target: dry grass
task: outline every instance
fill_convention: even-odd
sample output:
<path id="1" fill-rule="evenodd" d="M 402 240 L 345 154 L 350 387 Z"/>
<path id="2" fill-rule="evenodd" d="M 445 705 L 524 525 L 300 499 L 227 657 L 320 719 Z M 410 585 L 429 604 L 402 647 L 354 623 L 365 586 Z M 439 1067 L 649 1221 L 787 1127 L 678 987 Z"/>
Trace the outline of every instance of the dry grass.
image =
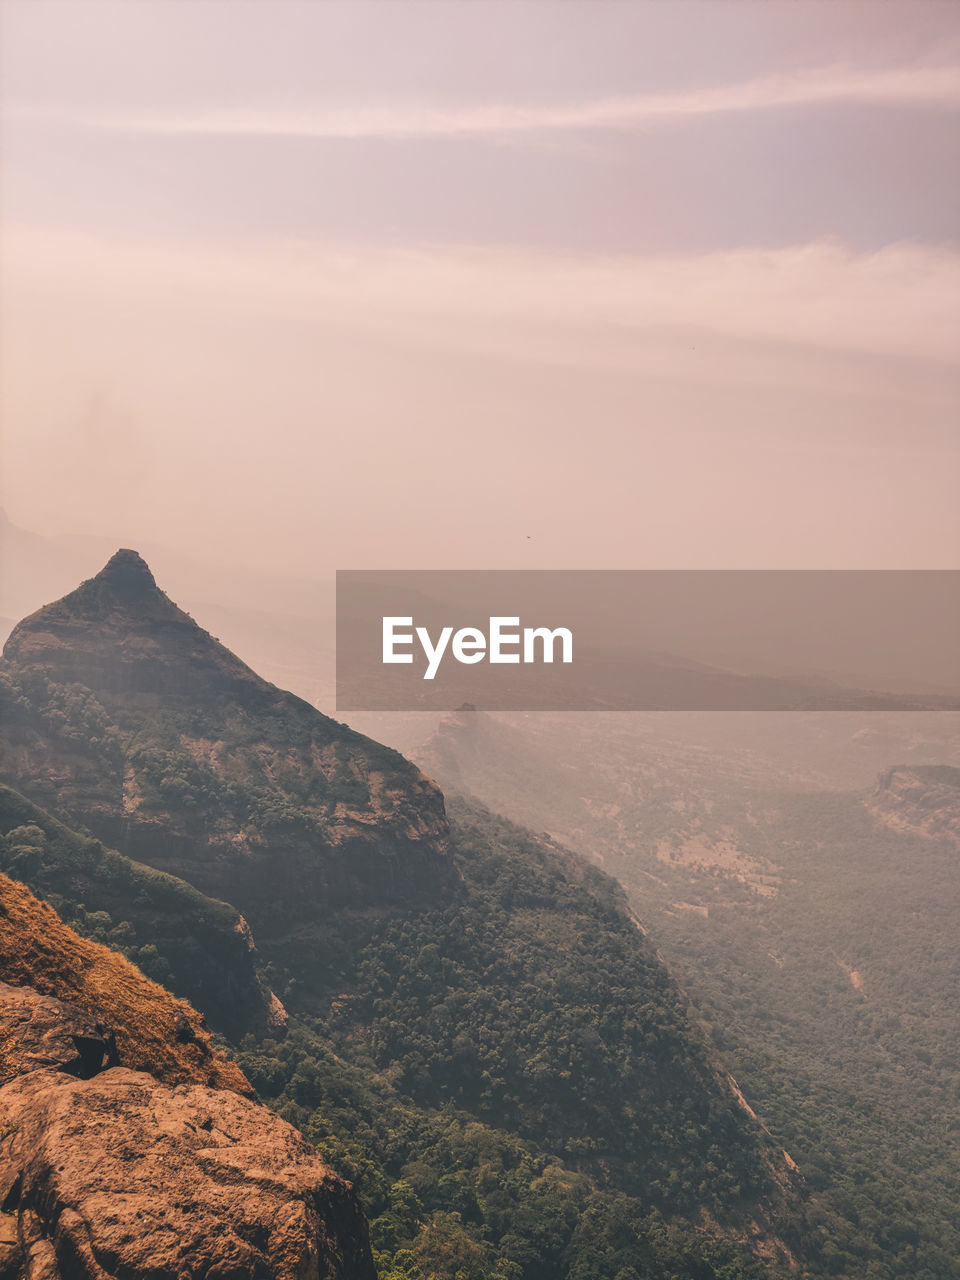
<path id="1" fill-rule="evenodd" d="M 0 874 L 0 979 L 14 986 L 30 986 L 40 993 L 78 1006 L 115 1031 L 122 1065 L 147 1072 L 168 1084 L 194 1082 L 249 1095 L 253 1090 L 239 1068 L 212 1048 L 210 1035 L 200 1015 L 187 1003 L 176 998 L 147 978 L 121 955 L 80 936 L 63 924 L 52 908 L 37 899 L 26 887 Z M 10 1062 L 10 1029 L 0 1025 L 0 1080 L 9 1076 L 4 1066 Z"/>

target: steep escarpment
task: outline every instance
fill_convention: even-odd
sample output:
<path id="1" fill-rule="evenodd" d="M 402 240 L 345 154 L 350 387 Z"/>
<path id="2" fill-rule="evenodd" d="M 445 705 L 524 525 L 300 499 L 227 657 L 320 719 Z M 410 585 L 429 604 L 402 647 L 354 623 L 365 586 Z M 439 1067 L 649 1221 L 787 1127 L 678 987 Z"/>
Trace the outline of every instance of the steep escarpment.
<path id="1" fill-rule="evenodd" d="M 442 796 L 436 787 L 400 755 L 363 737 L 261 679 L 167 599 L 136 552 L 120 550 L 96 578 L 18 624 L 6 643 L 2 670 L 0 768 L 3 779 L 59 817 L 78 819 L 101 840 L 131 857 L 187 879 L 204 894 L 227 899 L 243 910 L 258 936 L 282 930 L 323 910 L 347 906 L 361 892 L 366 902 L 433 894 L 451 874 Z"/>
<path id="2" fill-rule="evenodd" d="M 960 846 L 960 769 L 944 766 L 897 766 L 882 772 L 866 805 L 877 819 L 896 830 L 951 840 Z"/>
<path id="3" fill-rule="evenodd" d="M 25 1280 L 130 1280 L 228 1275 L 249 1280 L 375 1280 L 363 1216 L 350 1186 L 337 1177 L 296 1130 L 247 1096 L 251 1088 L 239 1069 L 213 1049 L 201 1018 L 113 953 L 73 934 L 23 887 L 0 876 L 0 1223 L 0 1275 Z"/>

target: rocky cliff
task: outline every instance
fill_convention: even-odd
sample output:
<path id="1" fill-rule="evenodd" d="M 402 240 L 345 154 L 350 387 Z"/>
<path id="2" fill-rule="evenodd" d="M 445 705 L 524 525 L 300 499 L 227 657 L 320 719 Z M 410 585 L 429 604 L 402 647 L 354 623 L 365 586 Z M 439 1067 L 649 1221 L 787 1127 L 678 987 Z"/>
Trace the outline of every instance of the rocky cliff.
<path id="1" fill-rule="evenodd" d="M 190 1006 L 151 981 L 123 957 L 90 940 L 81 937 L 63 924 L 49 905 L 40 901 L 22 885 L 0 874 L 0 980 L 11 988 L 30 988 L 39 996 L 65 1001 L 88 1017 L 108 1027 L 116 1042 L 117 1060 L 134 1069 L 147 1071 L 166 1084 L 192 1082 L 251 1095 L 251 1087 L 237 1066 L 213 1050 L 211 1037 L 203 1018 Z M 0 1075 L 7 1077 L 17 1071 L 15 1058 L 5 1069 L 0 1060 Z"/>
<path id="2" fill-rule="evenodd" d="M 885 771 L 879 776 L 877 785 L 866 804 L 875 817 L 893 829 L 951 840 L 960 846 L 960 769 L 949 766 L 896 766 Z"/>
<path id="3" fill-rule="evenodd" d="M 73 934 L 24 888 L 0 877 L 0 1091 L 0 1276 L 28 1280 L 181 1280 L 218 1276 L 270 1280 L 376 1280 L 364 1220 L 351 1188 L 331 1171 L 297 1131 L 249 1097 L 250 1086 L 238 1068 L 213 1049 L 202 1018 L 142 976 L 121 957 Z"/>

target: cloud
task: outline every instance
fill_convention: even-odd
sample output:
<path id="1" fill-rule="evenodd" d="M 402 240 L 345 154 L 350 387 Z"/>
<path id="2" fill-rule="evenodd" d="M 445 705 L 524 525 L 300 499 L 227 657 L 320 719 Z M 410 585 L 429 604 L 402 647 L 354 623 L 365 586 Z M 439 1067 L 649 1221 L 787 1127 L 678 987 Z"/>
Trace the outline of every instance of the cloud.
<path id="1" fill-rule="evenodd" d="M 89 293 L 103 303 L 128 297 L 173 310 L 213 309 L 416 337 L 442 345 L 511 349 L 541 358 L 552 349 L 568 360 L 572 346 L 603 360 L 613 351 L 633 350 L 639 357 L 646 342 L 665 341 L 687 347 L 710 340 L 762 349 L 772 344 L 841 355 L 876 357 L 950 368 L 960 347 L 960 252 L 955 247 L 905 243 L 859 254 L 832 240 L 779 248 L 744 248 L 725 252 L 661 255 L 564 254 L 513 248 L 430 246 L 407 249 L 280 240 L 242 251 L 185 245 L 148 248 L 8 227 L 5 237 L 4 278 L 13 296 Z"/>
<path id="2" fill-rule="evenodd" d="M 769 76 L 724 86 L 673 93 L 644 94 L 604 98 L 567 105 L 498 104 L 470 105 L 402 104 L 347 107 L 305 106 L 278 109 L 269 107 L 121 113 L 23 107 L 10 109 L 11 117 L 53 119 L 89 128 L 150 134 L 273 137 L 343 140 L 465 139 L 593 130 L 624 130 L 701 117 L 799 106 L 856 104 L 957 110 L 960 106 L 960 66 L 926 65 L 864 70 L 841 64 Z"/>
<path id="3" fill-rule="evenodd" d="M 516 567 L 515 544 L 533 526 L 554 567 L 630 564 L 630 557 L 661 557 L 661 567 L 933 567 L 957 547 L 955 354 L 960 317 L 960 251 L 908 243 L 861 255 L 835 243 L 671 256 L 559 254 L 506 248 L 262 242 L 243 252 L 196 243 L 163 246 L 8 228 L 2 240 L 4 479 L 51 526 L 64 521 L 106 532 L 133 521 L 155 539 L 194 539 L 232 557 L 253 553 L 264 536 L 291 566 L 334 555 L 355 565 L 427 563 Z M 80 410 L 101 385 L 145 445 L 151 465 L 121 493 L 95 457 L 83 466 L 72 443 Z"/>

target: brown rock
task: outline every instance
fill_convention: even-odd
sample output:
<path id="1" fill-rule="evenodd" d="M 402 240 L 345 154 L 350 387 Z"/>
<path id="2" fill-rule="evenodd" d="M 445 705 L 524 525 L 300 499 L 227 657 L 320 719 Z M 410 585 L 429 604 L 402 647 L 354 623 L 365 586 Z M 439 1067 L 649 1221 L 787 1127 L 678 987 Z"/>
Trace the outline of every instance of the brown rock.
<path id="1" fill-rule="evenodd" d="M 253 1089 L 238 1067 L 214 1050 L 204 1020 L 189 1004 L 176 999 L 118 954 L 75 933 L 63 923 L 46 903 L 42 903 L 24 886 L 0 874 L 0 980 L 16 987 L 30 987 L 40 994 L 63 1000 L 75 1007 L 71 1017 L 77 1017 L 81 1009 L 89 1018 L 115 1033 L 119 1059 L 124 1065 L 147 1071 L 167 1083 L 200 1082 L 249 1094 Z M 11 1005 L 0 1003 L 0 1083 L 21 1069 L 5 1061 L 13 1037 L 7 1022 Z"/>
<path id="2" fill-rule="evenodd" d="M 81 1010 L 27 988 L 17 988 L 0 982 L 0 1083 L 27 1072 L 45 1067 L 88 1079 L 107 1067 L 119 1065 L 115 1033 Z"/>
<path id="3" fill-rule="evenodd" d="M 270 1111 L 236 1094 L 199 1085 L 165 1086 L 143 1073 L 113 1067 L 86 1081 L 49 1070 L 32 1071 L 0 1089 L 0 1274 L 42 1280 L 106 1280 L 110 1277 L 148 1277 L 161 1280 L 376 1280 L 363 1217 L 350 1187 L 333 1173 L 299 1133 Z"/>
<path id="4" fill-rule="evenodd" d="M 376 1280 L 366 1224 L 352 1188 L 334 1173 L 299 1133 L 274 1113 L 240 1094 L 251 1088 L 237 1067 L 213 1049 L 203 1021 L 188 1004 L 175 1000 L 120 956 L 77 936 L 23 886 L 0 876 L 0 973 L 17 984 L 0 983 L 0 1280 Z"/>

